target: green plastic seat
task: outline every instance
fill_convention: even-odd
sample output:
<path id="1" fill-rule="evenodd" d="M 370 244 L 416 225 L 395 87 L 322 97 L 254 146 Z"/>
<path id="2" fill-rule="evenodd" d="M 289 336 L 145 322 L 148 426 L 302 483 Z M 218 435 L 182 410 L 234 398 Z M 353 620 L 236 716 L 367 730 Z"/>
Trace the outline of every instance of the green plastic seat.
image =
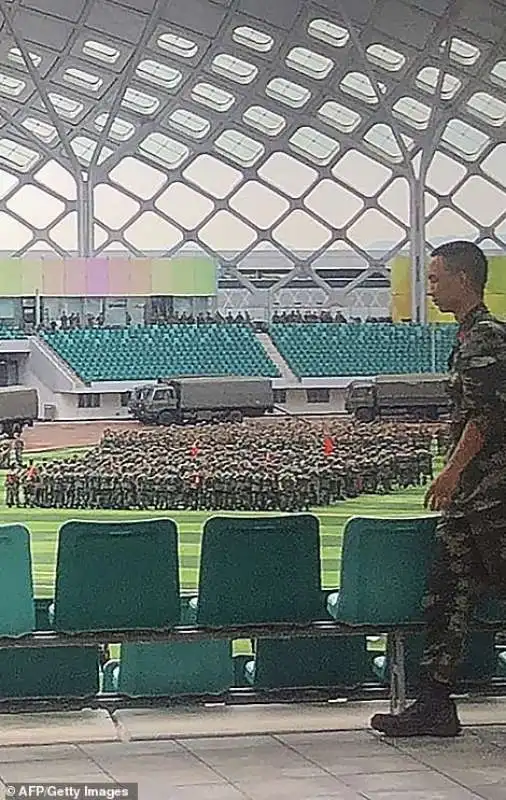
<path id="1" fill-rule="evenodd" d="M 341 563 L 340 591 L 329 595 L 328 610 L 334 619 L 349 624 L 398 625 L 423 621 L 423 596 L 426 589 L 429 569 L 434 553 L 437 516 L 420 518 L 400 519 L 357 517 L 349 520 L 344 530 Z"/>
<path id="2" fill-rule="evenodd" d="M 232 656 L 232 643 L 225 640 L 155 644 L 126 644 L 121 647 L 121 660 L 105 666 L 104 691 L 112 691 L 121 693 L 131 697 L 156 695 L 167 696 L 197 694 L 219 695 L 229 690 L 234 684 L 234 664 Z M 183 598 L 181 605 L 181 624 L 196 624 L 196 605 Z"/>
<path id="3" fill-rule="evenodd" d="M 30 542 L 30 536 L 26 527 L 17 524 L 0 526 L 0 636 L 15 637 L 24 635 L 33 631 L 35 627 L 35 607 L 33 597 L 32 568 Z"/>
<path id="4" fill-rule="evenodd" d="M 266 689 L 340 687 L 349 687 L 358 685 L 371 680 L 370 663 L 365 636 L 342 636 L 328 639 L 317 638 L 282 640 L 263 639 L 256 642 L 254 656 L 245 663 L 245 677 L 248 684 L 258 689 Z M 327 592 L 322 592 L 320 619 L 330 619 L 326 610 L 326 600 Z"/>
<path id="5" fill-rule="evenodd" d="M 177 529 L 175 523 L 167 518 L 132 522 L 92 522 L 72 521 L 63 525 L 59 532 L 57 562 L 54 620 L 55 629 L 68 632 L 122 629 L 163 629 L 177 624 L 180 618 L 179 597 L 179 574 Z"/>
<path id="6" fill-rule="evenodd" d="M 59 697 L 86 698 L 95 696 L 99 688 L 99 657 L 98 648 L 63 647 L 51 647 L 47 648 L 22 648 L 14 650 L 0 649 L 0 698 L 20 698 L 39 699 Z"/>
<path id="7" fill-rule="evenodd" d="M 319 521 L 312 514 L 269 517 L 213 517 L 205 523 L 202 541 L 197 616 L 197 624 L 207 626 L 284 622 L 308 622 L 322 617 L 320 594 L 321 585 Z"/>
<path id="8" fill-rule="evenodd" d="M 209 330 L 205 327 L 177 325 L 164 328 L 157 326 L 112 330 L 102 329 L 49 332 L 41 334 L 45 340 L 82 377 L 88 380 L 138 380 L 155 379 L 162 375 L 193 374 L 222 375 L 227 374 L 262 375 L 279 377 L 278 369 L 267 355 L 251 329 L 247 326 L 215 326 Z"/>

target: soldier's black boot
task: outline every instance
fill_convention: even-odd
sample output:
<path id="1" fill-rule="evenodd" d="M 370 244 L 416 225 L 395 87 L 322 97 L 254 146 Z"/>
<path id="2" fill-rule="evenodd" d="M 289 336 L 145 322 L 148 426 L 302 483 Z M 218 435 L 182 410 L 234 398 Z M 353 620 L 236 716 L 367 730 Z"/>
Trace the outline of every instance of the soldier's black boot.
<path id="1" fill-rule="evenodd" d="M 423 684 L 419 697 L 413 704 L 398 715 L 388 714 L 375 714 L 371 721 L 371 727 L 375 730 L 381 732 L 390 737 L 432 736 L 437 737 L 455 737 L 459 735 L 462 729 L 458 716 L 456 706 L 450 695 L 450 687 L 428 678 Z"/>

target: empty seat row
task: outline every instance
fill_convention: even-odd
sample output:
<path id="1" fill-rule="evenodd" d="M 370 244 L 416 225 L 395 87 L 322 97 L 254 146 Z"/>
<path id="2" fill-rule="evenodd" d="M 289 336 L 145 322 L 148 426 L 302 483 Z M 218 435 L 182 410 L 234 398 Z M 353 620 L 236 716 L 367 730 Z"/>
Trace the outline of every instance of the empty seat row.
<path id="1" fill-rule="evenodd" d="M 150 326 L 119 329 L 78 329 L 66 331 L 43 332 L 42 337 L 75 372 L 86 382 L 124 380 L 148 380 L 179 375 L 261 375 L 267 377 L 279 377 L 279 372 L 248 325 L 228 325 L 186 326 Z"/>
<path id="2" fill-rule="evenodd" d="M 392 626 L 423 620 L 422 598 L 434 542 L 436 518 L 382 520 L 363 518 L 351 519 L 345 528 L 339 592 L 324 593 L 321 586 L 320 539 L 318 519 L 309 514 L 278 517 L 213 517 L 204 524 L 198 595 L 190 600 L 180 598 L 177 526 L 171 519 L 128 522 L 67 522 L 59 531 L 54 604 L 49 618 L 37 621 L 33 592 L 29 533 L 23 526 L 3 526 L 0 531 L 0 637 L 20 636 L 42 626 L 66 633 L 124 630 L 164 629 L 187 624 L 212 627 L 282 622 L 297 623 L 333 619 L 352 625 Z M 122 645 L 121 658 L 104 666 L 104 688 L 131 695 L 204 693 L 219 694 L 237 684 L 230 640 Z M 363 634 L 324 639 L 260 640 L 254 643 L 254 657 L 245 658 L 244 681 L 261 688 L 359 684 L 372 679 L 371 666 L 382 681 L 388 680 L 388 663 L 378 653 L 372 665 Z M 68 695 L 81 698 L 99 692 L 98 648 L 69 647 L 0 649 L 0 697 Z M 477 633 L 472 637 L 470 658 L 464 668 L 463 677 L 486 681 L 494 674 L 496 658 L 493 633 Z M 506 609 L 496 606 L 487 609 L 486 619 L 506 620 Z M 416 680 L 417 641 L 411 642 L 412 680 Z"/>
<path id="3" fill-rule="evenodd" d="M 270 334 L 276 346 L 295 374 L 299 376 L 355 376 L 364 375 L 414 373 L 446 370 L 448 358 L 455 339 L 456 325 L 439 325 L 368 323 L 358 325 L 331 323 L 291 324 L 273 324 L 270 329 Z"/>
<path id="4" fill-rule="evenodd" d="M 4 324 L 0 324 L 0 339 L 4 340 L 7 339 L 22 339 L 27 338 L 25 334 L 20 328 L 16 327 L 11 327 Z"/>

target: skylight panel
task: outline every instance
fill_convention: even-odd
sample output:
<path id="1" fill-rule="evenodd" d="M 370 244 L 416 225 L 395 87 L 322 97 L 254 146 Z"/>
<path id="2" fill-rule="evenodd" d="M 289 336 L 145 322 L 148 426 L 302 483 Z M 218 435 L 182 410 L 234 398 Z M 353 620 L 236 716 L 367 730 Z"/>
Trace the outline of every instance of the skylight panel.
<path id="1" fill-rule="evenodd" d="M 106 64 L 111 65 L 115 64 L 120 57 L 120 53 L 119 49 L 105 43 L 94 40 L 86 40 L 83 44 L 82 50 L 83 54 L 91 58 Z"/>
<path id="2" fill-rule="evenodd" d="M 26 87 L 26 83 L 23 80 L 16 78 L 4 73 L 0 73 L 0 93 L 6 96 L 15 98 L 21 95 Z"/>
<path id="3" fill-rule="evenodd" d="M 80 163 L 85 166 L 89 166 L 93 157 L 94 152 L 97 146 L 97 141 L 84 135 L 75 137 L 71 142 L 71 146 Z M 113 152 L 109 147 L 103 147 L 98 158 L 98 164 L 103 163 Z"/>
<path id="4" fill-rule="evenodd" d="M 235 104 L 235 97 L 230 93 L 207 82 L 200 82 L 195 85 L 191 91 L 191 96 L 194 101 L 222 113 L 227 111 Z"/>
<path id="5" fill-rule="evenodd" d="M 289 140 L 289 144 L 290 148 L 299 154 L 304 156 L 317 165 L 324 166 L 330 163 L 335 157 L 339 151 L 340 147 L 338 142 L 313 128 L 305 126 L 300 128 L 293 134 Z"/>
<path id="6" fill-rule="evenodd" d="M 190 155 L 190 149 L 185 145 L 160 132 L 155 132 L 148 135 L 139 146 L 139 153 L 161 165 L 170 169 L 174 169 L 181 165 Z"/>
<path id="7" fill-rule="evenodd" d="M 351 133 L 357 128 L 361 121 L 361 117 L 359 113 L 346 107 L 335 101 L 326 101 L 317 112 L 317 116 L 324 122 L 329 125 L 344 133 Z"/>
<path id="8" fill-rule="evenodd" d="M 267 85 L 265 91 L 267 96 L 284 104 L 292 108 L 302 108 L 310 98 L 311 94 L 310 90 L 286 79 L 282 78 L 273 78 Z"/>
<path id="9" fill-rule="evenodd" d="M 318 80 L 323 80 L 328 76 L 334 66 L 334 62 L 331 58 L 324 56 L 304 47 L 296 47 L 291 49 L 286 57 L 285 62 L 288 67 L 312 78 Z"/>
<path id="10" fill-rule="evenodd" d="M 248 108 L 243 115 L 243 122 L 253 128 L 268 136 L 273 137 L 278 136 L 286 126 L 286 121 L 284 117 L 258 105 L 255 105 Z"/>
<path id="11" fill-rule="evenodd" d="M 23 120 L 22 125 L 31 133 L 42 141 L 47 145 L 53 144 L 58 138 L 58 134 L 56 129 L 53 125 L 39 119 L 32 117 L 28 117 Z"/>
<path id="12" fill-rule="evenodd" d="M 214 143 L 214 147 L 217 152 L 231 159 L 242 166 L 247 168 L 253 166 L 263 154 L 265 150 L 264 146 L 260 143 L 256 141 L 236 130 L 225 130 Z"/>
<path id="13" fill-rule="evenodd" d="M 452 61 L 464 66 L 471 66 L 477 62 L 481 55 L 480 49 L 474 45 L 461 39 L 456 37 L 452 37 L 450 45 L 450 49 L 449 56 Z M 445 40 L 441 44 L 440 50 L 444 52 L 447 44 Z"/>
<path id="14" fill-rule="evenodd" d="M 401 70 L 406 64 L 406 57 L 402 54 L 382 44 L 377 43 L 369 46 L 366 50 L 366 56 L 369 61 L 375 65 L 388 71 L 393 72 Z"/>
<path id="15" fill-rule="evenodd" d="M 431 115 L 431 111 L 430 107 L 422 103 L 416 99 L 408 96 L 405 96 L 398 99 L 392 109 L 393 115 L 412 127 L 418 130 L 424 130 L 427 126 Z"/>
<path id="16" fill-rule="evenodd" d="M 185 59 L 191 59 L 198 53 L 198 45 L 191 40 L 173 33 L 168 32 L 158 36 L 157 43 L 158 47 L 162 50 L 167 51 Z"/>
<path id="17" fill-rule="evenodd" d="M 272 48 L 274 44 L 274 38 L 268 34 L 248 26 L 240 26 L 235 28 L 232 34 L 232 38 L 235 42 L 255 51 L 262 53 L 268 53 Z"/>
<path id="18" fill-rule="evenodd" d="M 334 23 L 324 19 L 319 18 L 311 21 L 308 26 L 307 30 L 309 35 L 315 39 L 319 40 L 334 47 L 344 47 L 349 40 L 350 36 L 347 29 Z"/>
<path id="19" fill-rule="evenodd" d="M 467 104 L 468 111 L 473 115 L 491 125 L 499 127 L 503 125 L 506 120 L 506 103 L 485 92 L 476 92 L 469 100 Z"/>
<path id="20" fill-rule="evenodd" d="M 181 108 L 173 111 L 167 120 L 170 127 L 196 140 L 202 140 L 207 136 L 211 128 L 211 123 L 204 118 L 196 114 Z"/>
<path id="21" fill-rule="evenodd" d="M 40 157 L 37 152 L 9 138 L 0 138 L 0 162 L 1 162 L 24 173 L 30 171 L 35 164 L 39 161 Z"/>
<path id="22" fill-rule="evenodd" d="M 258 68 L 254 65 L 249 63 L 229 54 L 222 53 L 216 56 L 211 63 L 211 67 L 212 71 L 237 83 L 244 85 L 250 84 L 258 75 Z"/>
<path id="23" fill-rule="evenodd" d="M 140 62 L 136 69 L 137 77 L 145 81 L 164 88 L 170 91 L 174 91 L 179 85 L 183 78 L 182 73 L 178 70 L 169 66 L 151 59 L 145 59 Z"/>
<path id="24" fill-rule="evenodd" d="M 121 105 L 126 108 L 139 114 L 148 116 L 154 114 L 160 106 L 160 100 L 157 98 L 137 90 L 130 87 L 126 89 Z"/>
<path id="25" fill-rule="evenodd" d="M 439 76 L 439 69 L 434 67 L 425 67 L 417 75 L 415 81 L 418 87 L 429 94 L 434 95 L 438 84 Z M 441 100 L 449 100 L 453 99 L 462 86 L 462 82 L 454 76 L 446 73 L 443 79 L 441 89 Z"/>
<path id="26" fill-rule="evenodd" d="M 496 64 L 491 71 L 490 76 L 492 82 L 499 86 L 506 87 L 506 60 L 503 60 L 496 63 Z"/>
<path id="27" fill-rule="evenodd" d="M 84 109 L 83 103 L 54 92 L 49 92 L 48 97 L 58 115 L 71 121 L 73 121 L 81 114 Z"/>
<path id="28" fill-rule="evenodd" d="M 363 73 L 357 72 L 350 72 L 346 74 L 339 85 L 342 91 L 355 97 L 370 105 L 376 105 L 380 102 L 377 93 L 368 76 Z M 378 82 L 379 89 L 382 93 L 386 93 L 386 87 L 383 83 Z"/>
<path id="29" fill-rule="evenodd" d="M 120 142 L 124 142 L 130 139 L 135 132 L 135 126 L 130 122 L 119 117 L 115 117 L 112 123 L 108 134 L 110 139 Z M 100 132 L 105 128 L 108 122 L 109 114 L 105 112 L 97 116 L 94 123 L 96 129 Z"/>
<path id="30" fill-rule="evenodd" d="M 12 47 L 8 52 L 7 56 L 8 60 L 17 66 L 21 67 L 27 71 L 27 67 L 25 61 L 20 49 L 16 47 Z M 42 57 L 32 52 L 28 52 L 28 56 L 32 63 L 35 68 L 39 67 L 42 61 Z"/>
<path id="31" fill-rule="evenodd" d="M 462 120 L 454 118 L 447 125 L 442 135 L 442 141 L 446 147 L 468 161 L 475 161 L 481 154 L 489 143 L 491 139 L 486 134 L 471 126 Z"/>
<path id="32" fill-rule="evenodd" d="M 99 91 L 103 84 L 103 80 L 101 77 L 76 68 L 68 68 L 63 74 L 63 80 L 68 83 L 79 88 L 87 90 L 95 93 Z"/>
<path id="33" fill-rule="evenodd" d="M 366 133 L 363 138 L 367 145 L 373 150 L 391 162 L 398 164 L 403 162 L 403 154 L 396 138 L 393 133 L 392 129 L 386 124 L 380 123 L 372 126 Z"/>

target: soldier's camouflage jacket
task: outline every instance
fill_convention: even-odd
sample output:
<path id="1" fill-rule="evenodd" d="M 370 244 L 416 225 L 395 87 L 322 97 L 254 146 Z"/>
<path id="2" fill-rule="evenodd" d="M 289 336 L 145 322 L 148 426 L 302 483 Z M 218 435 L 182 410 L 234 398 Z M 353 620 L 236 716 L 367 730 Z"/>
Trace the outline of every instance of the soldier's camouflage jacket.
<path id="1" fill-rule="evenodd" d="M 474 420 L 485 435 L 484 447 L 463 472 L 454 500 L 447 513 L 451 516 L 459 516 L 481 512 L 502 504 L 506 506 L 506 324 L 496 319 L 483 304 L 470 312 L 459 327 L 456 343 L 449 360 L 450 375 L 448 389 L 452 402 L 451 444 L 449 455 L 455 447 L 469 420 Z"/>

